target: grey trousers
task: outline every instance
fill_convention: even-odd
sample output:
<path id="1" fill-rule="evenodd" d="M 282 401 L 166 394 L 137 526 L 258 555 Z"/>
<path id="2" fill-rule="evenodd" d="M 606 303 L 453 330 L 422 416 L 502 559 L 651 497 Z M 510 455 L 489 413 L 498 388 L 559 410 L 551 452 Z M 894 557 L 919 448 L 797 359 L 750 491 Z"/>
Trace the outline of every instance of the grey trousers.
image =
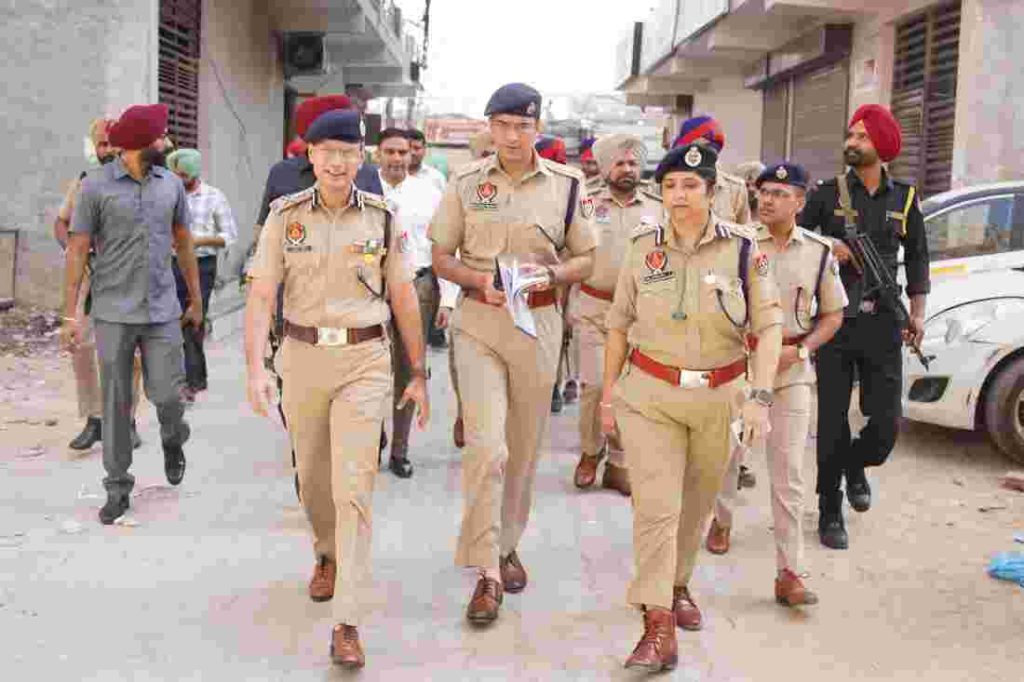
<path id="1" fill-rule="evenodd" d="M 129 324 L 94 320 L 103 402 L 103 462 L 106 474 L 103 482 L 108 494 L 128 495 L 134 484 L 134 478 L 128 470 L 132 462 L 132 446 L 130 428 L 132 413 L 132 377 L 133 359 L 137 346 L 141 351 L 145 395 L 156 408 L 162 441 L 165 445 L 182 445 L 188 436 L 181 395 L 184 384 L 184 371 L 181 328 L 178 320 L 156 324 Z"/>

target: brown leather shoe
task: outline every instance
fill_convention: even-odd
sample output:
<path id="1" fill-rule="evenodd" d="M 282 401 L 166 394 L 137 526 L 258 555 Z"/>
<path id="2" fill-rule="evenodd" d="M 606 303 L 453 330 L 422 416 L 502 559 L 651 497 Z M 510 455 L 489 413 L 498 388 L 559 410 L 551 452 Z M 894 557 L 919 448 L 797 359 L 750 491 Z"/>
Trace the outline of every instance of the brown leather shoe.
<path id="1" fill-rule="evenodd" d="M 466 617 L 472 624 L 485 625 L 492 623 L 497 618 L 500 606 L 503 600 L 503 590 L 501 584 L 490 578 L 481 576 L 477 583 L 472 597 L 467 608 Z"/>
<path id="2" fill-rule="evenodd" d="M 701 612 L 693 600 L 686 586 L 675 586 L 673 592 L 673 609 L 678 627 L 690 631 L 696 631 L 702 629 L 703 621 Z"/>
<path id="3" fill-rule="evenodd" d="M 605 466 L 604 472 L 602 478 L 602 488 L 614 490 L 627 497 L 631 495 L 631 486 L 629 478 L 628 470 L 624 467 L 617 466 L 609 462 Z"/>
<path id="4" fill-rule="evenodd" d="M 320 556 L 314 570 L 313 575 L 309 583 L 309 595 L 312 601 L 317 602 L 323 602 L 331 600 L 334 594 L 336 571 L 336 563 L 330 560 L 325 556 Z"/>
<path id="5" fill-rule="evenodd" d="M 597 468 L 602 457 L 602 454 L 594 455 L 589 455 L 583 452 L 575 470 L 574 479 L 574 483 L 577 488 L 584 489 L 591 487 L 594 483 L 596 479 Z"/>
<path id="6" fill-rule="evenodd" d="M 660 608 L 646 608 L 644 614 L 644 633 L 625 665 L 626 668 L 640 668 L 652 673 L 675 669 L 678 658 L 678 652 L 672 611 Z"/>
<path id="7" fill-rule="evenodd" d="M 719 524 L 716 519 L 713 519 L 708 531 L 706 542 L 706 549 L 713 554 L 722 555 L 728 553 L 730 546 L 730 528 Z"/>
<path id="8" fill-rule="evenodd" d="M 514 549 L 510 554 L 505 557 L 499 559 L 499 567 L 501 574 L 504 591 L 515 594 L 521 592 L 527 584 L 527 574 Z"/>
<path id="9" fill-rule="evenodd" d="M 333 629 L 330 650 L 330 656 L 333 663 L 344 668 L 355 669 L 365 667 L 365 657 L 359 639 L 356 626 L 342 624 L 336 624 Z"/>
<path id="10" fill-rule="evenodd" d="M 778 604 L 788 606 L 813 605 L 818 603 L 818 598 L 816 594 L 805 587 L 799 577 L 788 568 L 780 571 L 775 581 L 775 597 Z"/>
<path id="11" fill-rule="evenodd" d="M 464 427 L 463 418 L 459 417 L 455 421 L 453 427 L 453 442 L 457 448 L 461 449 L 465 446 Z"/>

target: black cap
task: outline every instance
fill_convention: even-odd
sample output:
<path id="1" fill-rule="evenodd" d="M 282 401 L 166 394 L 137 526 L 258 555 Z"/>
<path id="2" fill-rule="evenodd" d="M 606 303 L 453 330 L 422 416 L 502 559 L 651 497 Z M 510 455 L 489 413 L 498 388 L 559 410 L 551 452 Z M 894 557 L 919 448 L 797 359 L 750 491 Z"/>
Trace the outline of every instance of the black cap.
<path id="1" fill-rule="evenodd" d="M 540 93 L 531 86 L 520 83 L 513 83 L 502 86 L 492 94 L 486 106 L 484 115 L 489 117 L 500 114 L 508 114 L 539 119 L 540 115 L 542 100 Z"/>
<path id="2" fill-rule="evenodd" d="M 662 159 L 655 172 L 654 178 L 657 183 L 661 182 L 665 175 L 671 172 L 686 171 L 693 172 L 712 182 L 717 179 L 717 154 L 713 148 L 707 145 L 691 144 L 672 149 Z"/>
<path id="3" fill-rule="evenodd" d="M 806 189 L 809 183 L 809 176 L 806 170 L 799 164 L 788 162 L 783 162 L 770 165 L 759 175 L 755 182 L 755 186 L 759 188 L 765 182 L 770 182 L 786 184 Z"/>
<path id="4" fill-rule="evenodd" d="M 359 112 L 351 110 L 331 110 L 317 117 L 309 127 L 304 138 L 307 143 L 312 144 L 328 139 L 354 143 L 363 141 L 365 134 L 365 126 Z"/>

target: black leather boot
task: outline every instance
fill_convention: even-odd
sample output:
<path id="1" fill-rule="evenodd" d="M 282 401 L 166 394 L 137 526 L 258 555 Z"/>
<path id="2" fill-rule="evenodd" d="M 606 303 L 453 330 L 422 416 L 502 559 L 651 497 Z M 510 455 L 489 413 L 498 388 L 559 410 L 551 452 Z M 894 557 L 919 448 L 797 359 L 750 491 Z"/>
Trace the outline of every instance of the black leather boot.
<path id="1" fill-rule="evenodd" d="M 69 448 L 76 450 L 88 450 L 96 443 L 100 441 L 102 437 L 102 422 L 100 418 L 96 417 L 89 417 L 86 422 L 83 429 L 80 434 L 73 439 L 69 444 Z"/>

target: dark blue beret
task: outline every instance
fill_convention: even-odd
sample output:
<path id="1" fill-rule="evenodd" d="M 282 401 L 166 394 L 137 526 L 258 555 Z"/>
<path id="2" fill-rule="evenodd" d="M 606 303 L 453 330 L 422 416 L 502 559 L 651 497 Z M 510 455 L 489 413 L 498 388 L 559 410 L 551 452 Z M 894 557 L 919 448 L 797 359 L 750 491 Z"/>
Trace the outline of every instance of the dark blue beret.
<path id="1" fill-rule="evenodd" d="M 809 183 L 809 176 L 806 170 L 799 164 L 788 162 L 783 162 L 770 165 L 759 175 L 755 182 L 755 186 L 759 188 L 764 182 L 772 182 L 786 184 L 806 189 Z"/>
<path id="2" fill-rule="evenodd" d="M 693 172 L 708 180 L 713 181 L 717 180 L 717 153 L 711 146 L 705 145 L 691 144 L 691 145 L 675 147 L 666 154 L 659 164 L 655 172 L 654 178 L 657 183 L 661 182 L 665 175 L 671 172 L 684 171 Z"/>
<path id="3" fill-rule="evenodd" d="M 531 86 L 520 83 L 513 83 L 502 86 L 492 94 L 486 106 L 484 115 L 489 117 L 500 114 L 508 114 L 539 119 L 541 110 L 542 99 L 540 93 Z"/>
<path id="4" fill-rule="evenodd" d="M 309 127 L 304 138 L 307 143 L 313 144 L 327 139 L 353 143 L 364 141 L 365 127 L 359 112 L 351 110 L 331 110 L 317 117 Z"/>

